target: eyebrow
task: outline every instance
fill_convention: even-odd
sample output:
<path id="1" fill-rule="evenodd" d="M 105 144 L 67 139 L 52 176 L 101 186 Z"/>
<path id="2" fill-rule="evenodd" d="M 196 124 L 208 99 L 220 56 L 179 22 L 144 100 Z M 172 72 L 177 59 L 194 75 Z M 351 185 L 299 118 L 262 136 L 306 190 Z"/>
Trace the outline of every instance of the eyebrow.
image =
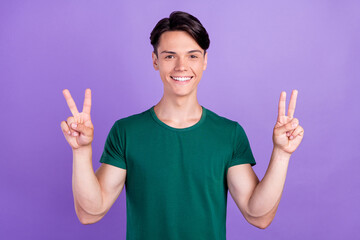
<path id="1" fill-rule="evenodd" d="M 176 52 L 170 51 L 165 51 L 167 50 L 163 51 L 159 54 L 165 53 L 172 54 L 176 54 Z M 198 52 L 202 54 L 203 53 L 199 50 L 192 50 L 190 51 L 187 52 L 190 53 Z"/>

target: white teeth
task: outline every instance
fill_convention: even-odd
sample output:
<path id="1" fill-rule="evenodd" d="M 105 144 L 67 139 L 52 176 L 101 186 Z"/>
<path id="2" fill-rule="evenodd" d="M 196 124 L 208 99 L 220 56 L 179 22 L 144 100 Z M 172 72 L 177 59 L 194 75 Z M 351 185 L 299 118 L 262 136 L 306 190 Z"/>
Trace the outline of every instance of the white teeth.
<path id="1" fill-rule="evenodd" d="M 181 81 L 186 81 L 191 79 L 193 77 L 170 77 L 173 78 L 174 80 Z"/>

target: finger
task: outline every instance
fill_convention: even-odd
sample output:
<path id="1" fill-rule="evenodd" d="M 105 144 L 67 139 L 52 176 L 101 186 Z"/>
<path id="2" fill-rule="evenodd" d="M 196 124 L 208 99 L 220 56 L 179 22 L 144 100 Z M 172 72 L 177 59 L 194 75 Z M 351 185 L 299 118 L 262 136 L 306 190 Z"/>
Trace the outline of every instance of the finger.
<path id="1" fill-rule="evenodd" d="M 290 137 L 294 131 L 295 130 L 291 130 L 287 132 L 286 133 L 287 137 Z"/>
<path id="2" fill-rule="evenodd" d="M 298 91 L 297 90 L 293 90 L 291 96 L 288 109 L 288 117 L 293 118 L 295 110 L 296 105 L 296 101 L 298 93 Z"/>
<path id="3" fill-rule="evenodd" d="M 289 136 L 290 140 L 291 140 L 297 137 L 298 136 L 303 136 L 304 130 L 301 126 L 298 126 L 294 131 L 290 137 Z"/>
<path id="4" fill-rule="evenodd" d="M 72 123 L 71 126 L 71 128 L 76 130 L 78 132 L 85 135 L 86 136 L 91 136 L 93 133 L 93 128 L 88 127 L 83 124 L 77 123 Z"/>
<path id="5" fill-rule="evenodd" d="M 91 106 L 91 89 L 87 88 L 89 89 L 86 89 L 85 93 L 85 97 L 83 107 L 83 112 L 89 114 L 90 116 Z"/>
<path id="6" fill-rule="evenodd" d="M 280 119 L 280 117 L 285 116 L 285 112 L 286 96 L 286 92 L 282 91 L 280 95 L 279 103 L 278 108 L 278 122 Z"/>
<path id="7" fill-rule="evenodd" d="M 77 109 L 76 105 L 68 89 L 64 89 L 63 92 L 63 94 L 65 98 L 69 108 L 73 116 L 76 117 L 80 114 L 79 113 Z"/>
<path id="8" fill-rule="evenodd" d="M 74 122 L 70 124 L 70 128 L 73 130 L 72 135 L 72 136 L 76 136 L 80 135 L 79 128 L 78 126 L 81 124 L 79 123 Z"/>
<path id="9" fill-rule="evenodd" d="M 291 130 L 286 133 L 287 137 L 288 137 L 292 136 L 295 130 L 294 128 L 293 130 Z"/>
<path id="10" fill-rule="evenodd" d="M 69 127 L 69 129 L 71 133 L 69 134 L 72 136 L 78 136 L 79 134 L 75 129 L 70 126 L 74 123 L 77 123 L 76 119 L 73 117 L 69 117 L 66 122 Z"/>
<path id="11" fill-rule="evenodd" d="M 280 127 L 275 129 L 277 135 L 285 134 L 286 132 L 294 130 L 299 124 L 299 123 L 298 119 L 294 118 L 293 117 L 292 121 Z"/>
<path id="12" fill-rule="evenodd" d="M 61 124 L 61 128 L 64 134 L 66 134 L 66 135 L 70 136 L 71 132 L 69 128 L 69 127 L 65 121 L 62 121 Z"/>

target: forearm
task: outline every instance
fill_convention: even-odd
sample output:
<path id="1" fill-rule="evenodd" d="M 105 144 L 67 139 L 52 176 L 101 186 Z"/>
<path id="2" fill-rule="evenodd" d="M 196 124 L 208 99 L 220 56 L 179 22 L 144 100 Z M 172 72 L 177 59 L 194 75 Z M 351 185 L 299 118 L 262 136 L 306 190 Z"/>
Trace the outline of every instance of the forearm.
<path id="1" fill-rule="evenodd" d="M 249 201 L 248 206 L 249 212 L 252 217 L 261 217 L 265 216 L 270 215 L 274 216 L 281 197 L 285 182 L 288 167 L 290 156 L 290 154 L 285 154 L 274 147 L 271 157 L 269 165 L 264 177 L 263 178 L 256 187 Z"/>
<path id="2" fill-rule="evenodd" d="M 93 169 L 92 162 L 92 148 L 90 144 L 88 147 L 81 148 L 73 151 L 73 168 L 72 183 L 73 193 L 74 199 L 75 209 L 79 218 L 84 218 L 88 219 L 92 217 L 100 214 L 102 210 L 103 201 L 101 189 L 100 185 L 96 176 Z"/>

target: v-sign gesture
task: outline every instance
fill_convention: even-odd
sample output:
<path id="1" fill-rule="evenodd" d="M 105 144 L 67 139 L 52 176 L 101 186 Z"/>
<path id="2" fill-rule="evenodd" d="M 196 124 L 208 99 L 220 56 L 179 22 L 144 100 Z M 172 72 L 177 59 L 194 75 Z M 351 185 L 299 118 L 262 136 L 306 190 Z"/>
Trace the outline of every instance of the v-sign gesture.
<path id="1" fill-rule="evenodd" d="M 290 100 L 287 117 L 285 114 L 286 98 L 286 92 L 282 92 L 280 96 L 278 111 L 278 116 L 276 124 L 274 128 L 273 134 L 273 138 L 274 148 L 277 148 L 289 154 L 291 154 L 296 150 L 303 138 L 304 133 L 304 129 L 299 125 L 299 120 L 293 117 L 295 110 L 298 91 L 293 89 Z"/>
<path id="2" fill-rule="evenodd" d="M 90 114 L 91 106 L 91 89 L 86 89 L 85 93 L 85 97 L 83 105 L 83 110 L 79 113 L 75 103 L 68 89 L 63 90 L 63 94 L 73 116 L 69 117 L 66 122 L 64 121 L 61 122 L 61 127 L 65 137 L 68 142 L 73 149 L 77 149 L 91 144 L 93 139 L 94 131 L 93 123 L 92 125 Z"/>

